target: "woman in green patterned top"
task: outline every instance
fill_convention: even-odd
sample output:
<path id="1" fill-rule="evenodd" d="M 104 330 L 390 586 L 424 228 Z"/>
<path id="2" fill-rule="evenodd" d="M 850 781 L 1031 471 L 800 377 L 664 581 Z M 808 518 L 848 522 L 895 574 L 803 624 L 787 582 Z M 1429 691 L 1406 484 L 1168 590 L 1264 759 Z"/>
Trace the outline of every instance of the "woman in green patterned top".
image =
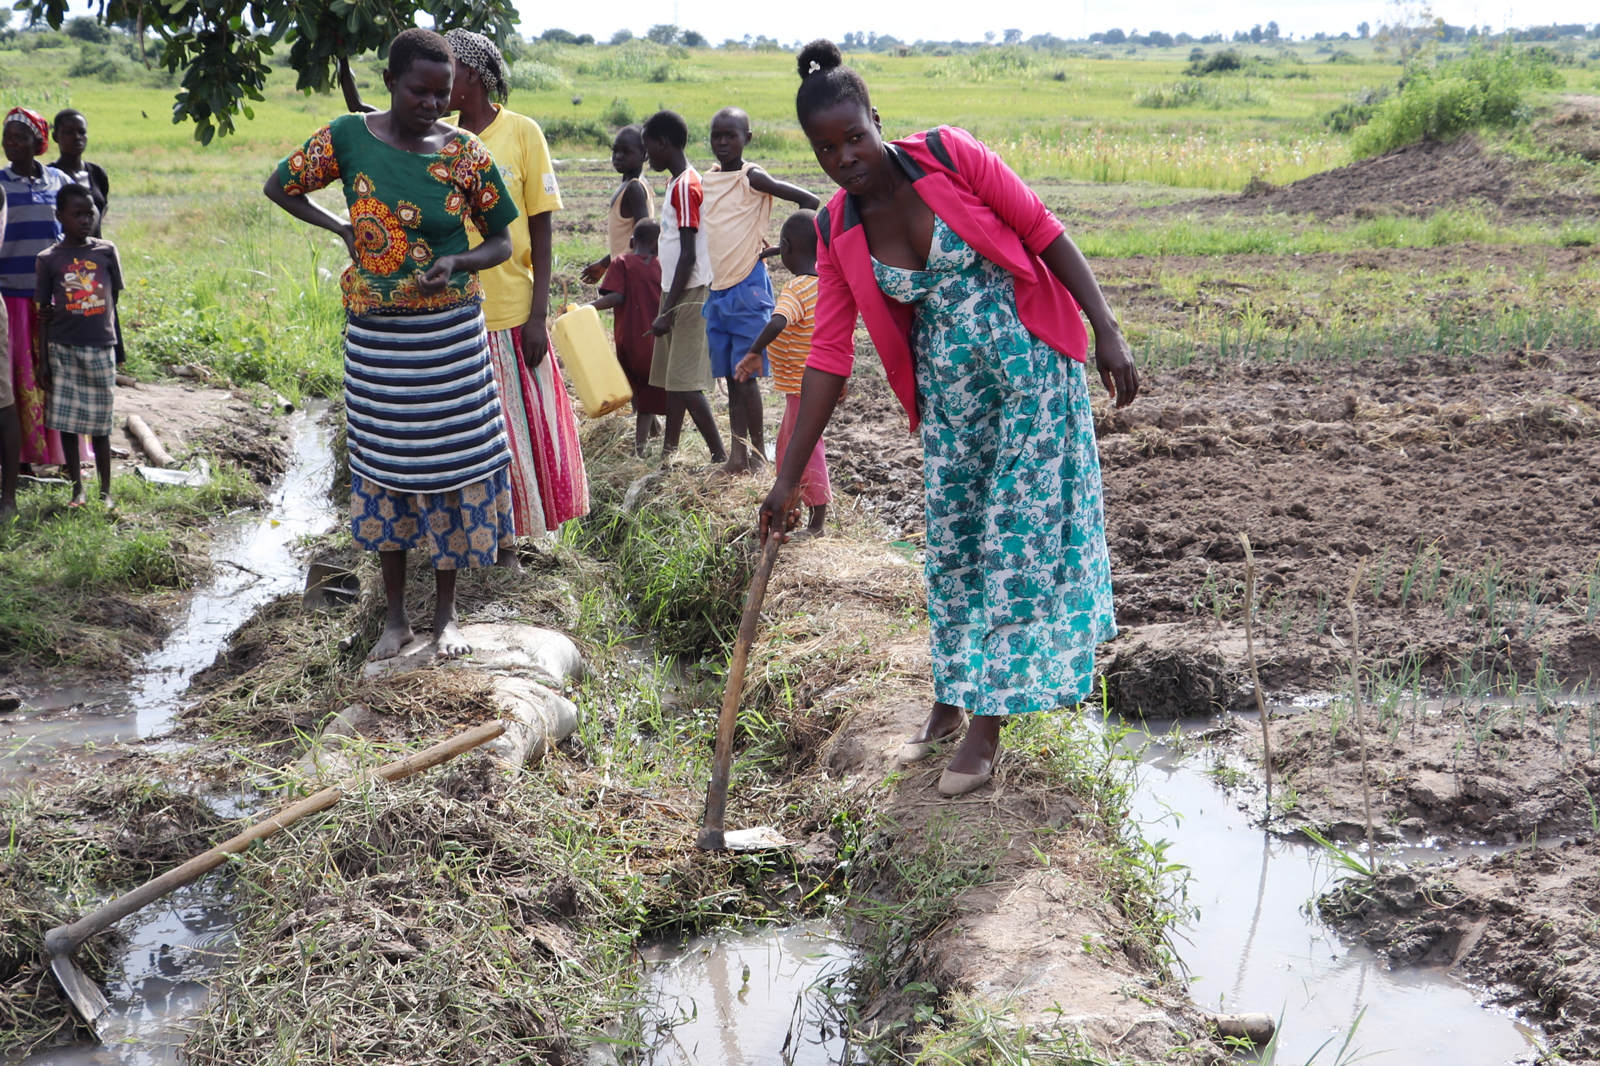
<path id="1" fill-rule="evenodd" d="M 388 622 L 369 658 L 396 657 L 413 639 L 404 596 L 407 551 L 415 546 L 429 548 L 436 574 L 435 649 L 442 658 L 470 652 L 458 629 L 454 595 L 456 569 L 494 565 L 501 546 L 513 540 L 507 433 L 489 359 L 478 274 L 507 260 L 512 249 L 508 226 L 519 216 L 490 154 L 475 136 L 439 121 L 449 108 L 454 60 L 442 36 L 411 28 L 392 42 L 384 78 L 391 95 L 389 111 L 336 118 L 280 163 L 264 193 L 296 218 L 339 234 L 353 259 L 341 280 L 347 313 L 345 395 L 352 492 L 352 532 L 358 544 L 379 554 L 388 603 Z M 306 194 L 341 180 L 350 214 L 349 222 L 325 209 Z M 472 224 L 485 239 L 470 250 L 463 222 Z"/>

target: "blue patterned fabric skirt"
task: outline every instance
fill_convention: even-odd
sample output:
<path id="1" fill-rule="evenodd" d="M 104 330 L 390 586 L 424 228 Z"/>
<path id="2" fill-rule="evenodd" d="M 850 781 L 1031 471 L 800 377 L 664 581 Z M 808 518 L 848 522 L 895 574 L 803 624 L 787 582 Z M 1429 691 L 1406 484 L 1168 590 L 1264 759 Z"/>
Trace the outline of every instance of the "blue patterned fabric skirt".
<path id="1" fill-rule="evenodd" d="M 505 467 L 483 480 L 446 492 L 415 494 L 395 492 L 353 473 L 351 498 L 352 534 L 357 544 L 367 551 L 407 551 L 421 546 L 429 550 L 435 570 L 449 570 L 494 566 L 501 546 L 512 547 L 515 542 L 511 485 Z"/>

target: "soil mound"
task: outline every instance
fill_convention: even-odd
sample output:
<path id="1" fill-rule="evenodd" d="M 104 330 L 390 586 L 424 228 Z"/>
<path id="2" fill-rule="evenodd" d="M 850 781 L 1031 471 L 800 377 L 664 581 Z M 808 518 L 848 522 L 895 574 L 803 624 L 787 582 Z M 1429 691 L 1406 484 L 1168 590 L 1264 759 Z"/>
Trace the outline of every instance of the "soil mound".
<path id="1" fill-rule="evenodd" d="M 1346 216 L 1361 218 L 1405 215 L 1426 216 L 1442 208 L 1485 203 L 1513 215 L 1588 215 L 1600 210 L 1600 200 L 1545 192 L 1535 188 L 1520 176 L 1513 161 L 1484 151 L 1477 137 L 1468 135 L 1449 143 L 1425 140 L 1276 188 L 1256 179 L 1240 194 L 1195 203 L 1184 207 L 1210 213 L 1230 212 L 1312 214 L 1325 218 Z"/>

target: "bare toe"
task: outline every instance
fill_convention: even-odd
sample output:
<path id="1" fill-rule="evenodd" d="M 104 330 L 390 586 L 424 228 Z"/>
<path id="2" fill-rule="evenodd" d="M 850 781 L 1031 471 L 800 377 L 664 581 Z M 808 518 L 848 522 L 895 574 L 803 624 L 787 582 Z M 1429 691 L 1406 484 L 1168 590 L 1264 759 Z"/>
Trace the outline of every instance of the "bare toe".
<path id="1" fill-rule="evenodd" d="M 471 646 L 463 637 L 459 629 L 453 622 L 438 630 L 435 640 L 436 654 L 438 658 L 449 659 L 464 657 L 471 653 Z"/>

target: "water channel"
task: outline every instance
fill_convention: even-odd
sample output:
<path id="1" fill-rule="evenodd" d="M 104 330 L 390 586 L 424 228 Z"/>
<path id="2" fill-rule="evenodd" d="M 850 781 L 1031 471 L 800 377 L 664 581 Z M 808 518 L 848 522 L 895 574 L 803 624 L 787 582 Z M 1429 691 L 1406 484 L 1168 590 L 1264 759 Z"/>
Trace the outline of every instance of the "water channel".
<path id="1" fill-rule="evenodd" d="M 1476 992 L 1442 973 L 1416 968 L 1392 972 L 1366 950 L 1341 942 L 1309 914 L 1309 900 L 1332 885 L 1333 871 L 1314 848 L 1265 835 L 1207 773 L 1207 755 L 1199 744 L 1177 744 L 1155 723 L 1148 725 L 1135 811 L 1149 835 L 1170 840 L 1169 859 L 1190 867 L 1189 897 L 1199 910 L 1174 945 L 1191 973 L 1193 998 L 1209 1010 L 1265 1011 L 1285 1018 L 1279 1063 L 1303 1063 L 1330 1037 L 1344 1034 L 1365 1008 L 1356 1041 L 1377 1062 L 1496 1066 L 1528 1057 L 1531 1034 L 1512 1017 L 1480 1006 Z M 295 548 L 300 537 L 325 531 L 336 519 L 326 495 L 331 469 L 328 434 L 315 410 L 294 416 L 292 466 L 266 507 L 226 526 L 213 541 L 214 579 L 189 600 L 183 619 L 159 650 L 146 657 L 131 684 L 93 691 L 65 691 L 34 698 L 4 726 L 13 736 L 0 749 L 0 787 L 7 787 L 52 758 L 83 758 L 87 743 L 103 751 L 123 740 L 161 741 L 191 676 L 210 663 L 229 635 L 262 603 L 302 586 L 304 565 Z M 718 932 L 686 942 L 642 947 L 644 1062 L 657 1066 L 740 1066 L 769 1063 L 820 1066 L 854 1060 L 852 1050 L 831 1019 L 826 992 L 847 967 L 851 951 L 823 924 L 787 928 Z M 152 1066 L 176 1063 L 185 1022 L 205 1007 L 205 975 L 228 957 L 230 917 L 213 884 L 201 884 L 150 908 L 125 925 L 132 941 L 110 976 L 111 1014 L 102 1046 L 59 1049 L 22 1060 L 30 1064 Z M 1392 853 L 1396 861 L 1437 861 L 1446 853 L 1421 847 Z"/>

